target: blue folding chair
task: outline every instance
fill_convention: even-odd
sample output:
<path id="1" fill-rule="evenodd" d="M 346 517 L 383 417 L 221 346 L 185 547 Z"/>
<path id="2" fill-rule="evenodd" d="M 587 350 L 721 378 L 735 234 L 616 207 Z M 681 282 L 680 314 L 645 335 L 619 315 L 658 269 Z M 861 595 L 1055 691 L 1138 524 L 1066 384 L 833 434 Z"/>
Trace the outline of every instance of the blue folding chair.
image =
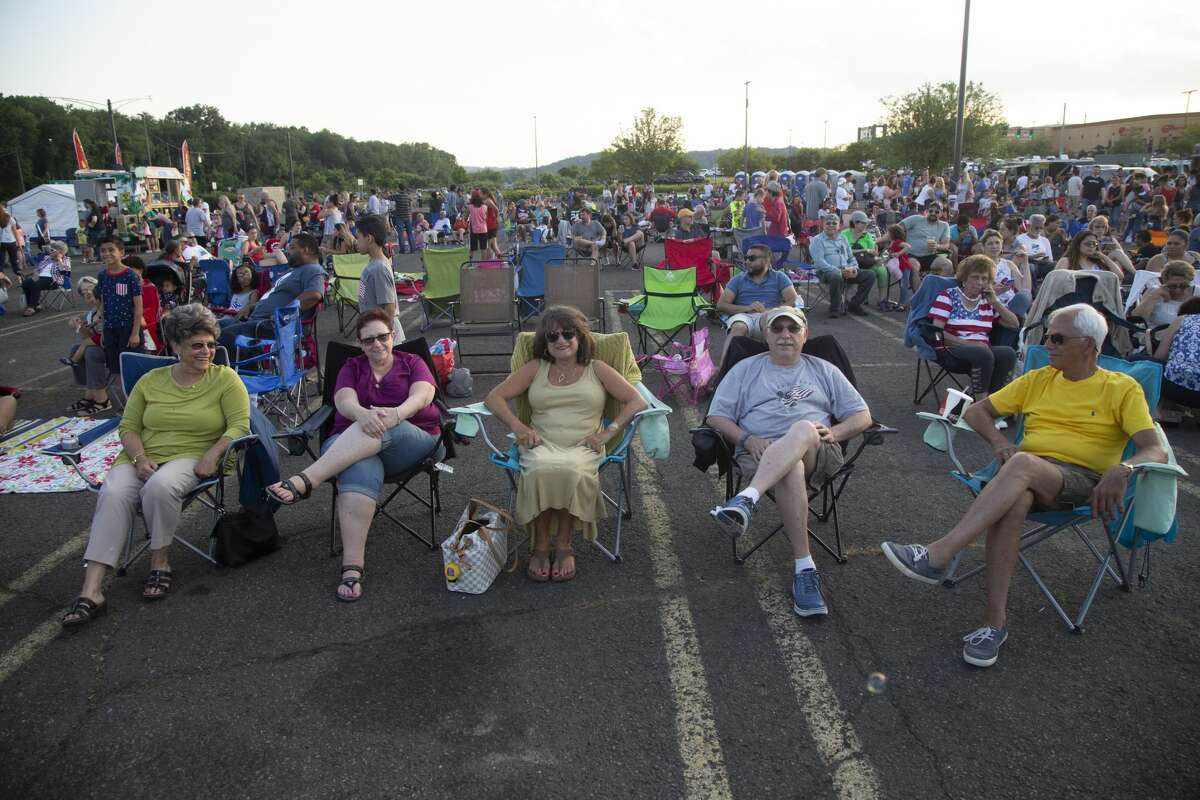
<path id="1" fill-rule="evenodd" d="M 1067 511 L 1033 512 L 1026 519 L 1034 526 L 1022 534 L 1019 555 L 1020 561 L 1068 629 L 1079 634 L 1106 573 L 1125 591 L 1132 591 L 1133 573 L 1139 549 L 1144 550 L 1144 565 L 1139 581 L 1143 586 L 1148 575 L 1150 545 L 1156 541 L 1173 542 L 1177 536 L 1176 500 L 1177 480 L 1187 474 L 1176 462 L 1174 454 L 1160 426 L 1155 425 L 1160 442 L 1169 456 L 1166 464 L 1150 463 L 1134 465 L 1120 517 L 1111 523 L 1100 523 L 1108 542 L 1107 553 L 1103 553 L 1080 528 L 1092 519 L 1091 507 L 1084 505 Z M 1025 552 L 1062 531 L 1074 532 L 1100 564 L 1076 618 L 1072 619 L 1026 557 Z M 954 448 L 954 436 L 958 430 L 974 431 L 960 418 L 955 422 L 930 412 L 917 412 L 918 417 L 929 422 L 924 438 L 927 445 L 947 453 L 955 468 L 950 474 L 976 496 L 1002 466 L 997 459 L 973 474 L 964 467 Z M 1130 375 L 1141 385 L 1149 408 L 1157 407 L 1160 397 L 1163 365 L 1152 361 L 1130 362 L 1101 354 L 1098 361 L 1101 368 Z M 961 552 L 947 569 L 944 586 L 951 587 L 985 570 L 987 565 L 979 565 L 960 575 L 957 571 L 961 557 Z M 1025 360 L 1025 372 L 1049 365 L 1049 356 L 1044 346 L 1029 347 Z M 1014 441 L 1019 447 L 1024 435 L 1024 416 L 1017 418 Z M 1123 451 L 1122 460 L 1129 458 L 1136 449 L 1131 440 Z M 1120 548 L 1128 550 L 1128 558 L 1122 559 Z"/>
<path id="2" fill-rule="evenodd" d="M 238 354 L 234 366 L 251 396 L 256 398 L 261 411 L 269 416 L 273 415 L 279 419 L 282 427 L 295 427 L 308 413 L 307 384 L 300 345 L 301 328 L 299 303 L 294 303 L 274 311 L 272 319 L 273 334 L 271 339 L 262 339 L 239 335 L 234 339 Z M 242 350 L 260 350 L 258 354 L 241 358 Z"/>
<path id="3" fill-rule="evenodd" d="M 949 379 L 962 391 L 963 386 L 954 373 L 943 363 L 934 347 L 926 338 L 939 336 L 940 332 L 928 320 L 929 312 L 938 295 L 943 291 L 958 284 L 955 278 L 932 275 L 927 275 L 910 302 L 910 309 L 906 322 L 904 345 L 915 350 L 917 357 L 913 404 L 918 405 L 932 392 L 936 398 L 936 388 L 944 380 Z M 926 378 L 926 385 L 922 389 L 922 369 Z"/>
<path id="4" fill-rule="evenodd" d="M 204 278 L 205 283 L 206 299 L 210 307 L 217 308 L 228 308 L 231 301 L 230 266 L 228 261 L 217 259 L 198 261 L 198 267 Z"/>
<path id="5" fill-rule="evenodd" d="M 517 294 L 519 321 L 523 323 L 539 315 L 544 304 L 545 288 L 545 271 L 550 261 L 561 261 L 566 258 L 566 248 L 560 244 L 527 245 L 521 251 L 517 266 Z"/>
<path id="6" fill-rule="evenodd" d="M 209 509 L 212 517 L 206 551 L 179 536 L 174 539 L 211 564 L 216 565 L 216 523 L 225 512 L 225 476 L 232 465 L 240 481 L 244 463 L 243 456 L 246 448 L 259 438 L 252 434 L 233 440 L 222 459 L 217 474 L 201 481 L 182 498 L 182 508 L 186 508 L 196 501 Z M 103 420 L 79 437 L 79 448 L 67 449 L 58 444 L 40 450 L 41 454 L 59 459 L 73 468 L 92 493 L 99 493 L 104 482 L 82 471 L 81 462 L 86 449 L 118 427 L 121 421 L 120 416 Z M 178 361 L 174 356 L 162 356 L 129 351 L 119 354 L 121 389 L 128 398 L 138 380 L 153 369 L 169 367 Z M 124 554 L 116 569 L 117 576 L 124 576 L 129 565 L 150 546 L 150 533 L 147 527 L 144 541 L 134 550 L 136 518 L 128 531 Z M 213 361 L 213 365 L 228 366 L 228 355 L 224 348 L 218 348 Z"/>
<path id="7" fill-rule="evenodd" d="M 743 258 L 750 247 L 757 245 L 767 245 L 775 257 L 775 268 L 786 272 L 791 271 L 799 276 L 799 280 L 793 278 L 793 284 L 803 299 L 805 308 L 811 309 L 826 296 L 826 287 L 820 281 L 814 265 L 797 260 L 790 259 L 790 254 L 793 247 L 791 240 L 784 236 L 761 234 L 743 237 L 740 241 L 740 248 Z"/>

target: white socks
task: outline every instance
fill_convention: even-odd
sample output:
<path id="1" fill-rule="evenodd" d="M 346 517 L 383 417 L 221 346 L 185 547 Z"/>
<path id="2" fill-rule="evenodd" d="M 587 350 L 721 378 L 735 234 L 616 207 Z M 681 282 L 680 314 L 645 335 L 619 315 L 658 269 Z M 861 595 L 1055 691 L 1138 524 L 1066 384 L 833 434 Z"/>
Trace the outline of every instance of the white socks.
<path id="1" fill-rule="evenodd" d="M 738 493 L 738 496 L 745 496 L 749 498 L 752 503 L 757 503 L 760 498 L 760 493 L 755 489 L 751 487 L 747 487 Z"/>
<path id="2" fill-rule="evenodd" d="M 804 570 L 815 570 L 816 568 L 815 562 L 811 556 L 795 559 L 795 574 L 798 574 Z"/>

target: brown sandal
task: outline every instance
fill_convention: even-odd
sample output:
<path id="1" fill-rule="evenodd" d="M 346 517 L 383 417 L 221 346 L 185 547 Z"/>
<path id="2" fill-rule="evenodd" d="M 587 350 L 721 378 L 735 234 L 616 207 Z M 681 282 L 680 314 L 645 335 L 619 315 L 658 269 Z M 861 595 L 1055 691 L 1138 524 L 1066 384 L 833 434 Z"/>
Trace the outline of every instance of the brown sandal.
<path id="1" fill-rule="evenodd" d="M 551 551 L 549 549 L 539 550 L 535 549 L 532 552 L 527 569 L 527 576 L 531 581 L 538 582 L 546 582 L 550 580 L 551 576 L 551 566 L 550 555 Z M 544 565 L 545 569 L 544 575 L 534 570 L 535 562 Z"/>
<path id="2" fill-rule="evenodd" d="M 561 573 L 551 576 L 552 582 L 567 582 L 572 580 L 576 577 L 575 560 L 575 554 L 573 548 L 568 547 L 564 548 L 556 548 L 554 552 L 555 556 L 555 565 L 556 567 L 561 559 L 570 558 L 572 562 L 572 570 L 568 573 Z"/>
<path id="3" fill-rule="evenodd" d="M 142 597 L 145 601 L 156 601 L 164 599 L 170 592 L 172 585 L 172 572 L 168 570 L 156 570 L 150 571 L 144 583 Z"/>

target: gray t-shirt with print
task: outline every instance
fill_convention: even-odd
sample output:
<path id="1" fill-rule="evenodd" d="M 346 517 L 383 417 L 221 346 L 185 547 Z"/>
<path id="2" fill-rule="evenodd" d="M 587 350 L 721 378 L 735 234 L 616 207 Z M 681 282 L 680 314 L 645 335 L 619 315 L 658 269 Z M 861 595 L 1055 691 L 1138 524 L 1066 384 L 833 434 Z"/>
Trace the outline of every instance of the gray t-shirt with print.
<path id="1" fill-rule="evenodd" d="M 792 424 L 799 421 L 807 421 L 828 426 L 835 420 L 844 420 L 855 413 L 869 409 L 865 400 L 835 366 L 814 356 L 802 355 L 798 363 L 790 367 L 780 366 L 771 362 L 769 352 L 743 359 L 732 368 L 719 384 L 709 409 L 709 415 L 729 418 L 750 434 L 767 439 L 776 439 L 785 435 Z"/>
<path id="2" fill-rule="evenodd" d="M 370 260 L 361 274 L 358 293 L 358 305 L 360 311 L 381 307 L 385 305 L 397 303 L 397 296 L 395 288 L 395 279 L 390 262 L 384 259 Z"/>

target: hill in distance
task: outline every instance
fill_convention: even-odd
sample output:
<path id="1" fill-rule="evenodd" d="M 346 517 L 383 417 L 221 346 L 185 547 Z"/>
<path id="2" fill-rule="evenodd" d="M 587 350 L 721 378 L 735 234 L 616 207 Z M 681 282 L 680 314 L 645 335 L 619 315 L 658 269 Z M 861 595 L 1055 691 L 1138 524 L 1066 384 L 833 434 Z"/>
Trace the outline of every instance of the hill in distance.
<path id="1" fill-rule="evenodd" d="M 539 171 L 554 172 L 568 166 L 588 167 L 600 153 L 591 153 L 570 157 L 546 164 L 539 165 Z M 741 150 L 741 148 L 728 148 L 711 150 L 687 151 L 685 155 L 696 161 L 701 169 L 715 169 L 719 157 L 730 150 Z M 466 166 L 468 173 L 491 168 L 498 169 L 505 181 L 514 181 L 532 175 L 535 170 L 531 167 L 480 167 Z M 767 148 L 755 147 L 773 155 L 785 155 L 797 148 Z"/>

